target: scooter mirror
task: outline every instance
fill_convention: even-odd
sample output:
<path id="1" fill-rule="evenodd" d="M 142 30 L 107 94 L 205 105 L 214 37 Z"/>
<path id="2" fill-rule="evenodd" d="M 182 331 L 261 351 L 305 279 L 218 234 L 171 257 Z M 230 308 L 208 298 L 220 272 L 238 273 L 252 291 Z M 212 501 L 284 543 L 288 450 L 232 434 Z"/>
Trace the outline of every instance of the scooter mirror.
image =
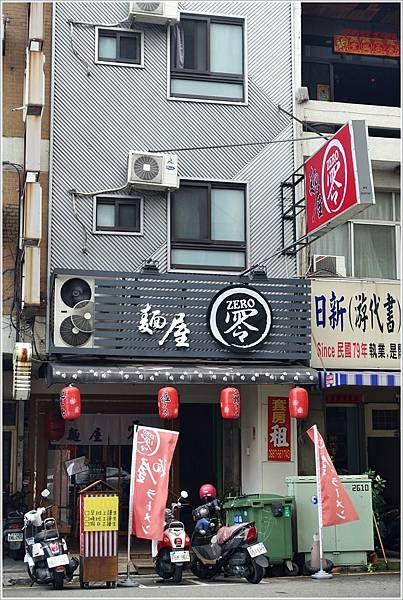
<path id="1" fill-rule="evenodd" d="M 46 498 L 50 496 L 51 492 L 47 489 L 45 489 L 41 492 L 41 496 L 46 499 Z"/>
<path id="2" fill-rule="evenodd" d="M 184 490 L 182 490 L 180 494 L 181 498 L 185 498 L 184 499 L 188 498 L 188 492 Z"/>

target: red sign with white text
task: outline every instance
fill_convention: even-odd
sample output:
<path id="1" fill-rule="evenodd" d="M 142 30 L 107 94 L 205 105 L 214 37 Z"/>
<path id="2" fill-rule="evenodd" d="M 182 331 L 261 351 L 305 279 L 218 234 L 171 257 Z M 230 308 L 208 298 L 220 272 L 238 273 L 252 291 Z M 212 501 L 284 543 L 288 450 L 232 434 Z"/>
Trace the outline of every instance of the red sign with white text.
<path id="1" fill-rule="evenodd" d="M 354 156 L 353 157 L 352 131 L 348 122 L 315 154 L 304 164 L 306 208 L 306 225 L 307 233 L 311 233 L 359 203 L 359 197 L 357 192 Z"/>
<path id="2" fill-rule="evenodd" d="M 131 475 L 134 479 L 134 483 L 131 487 L 134 496 L 130 500 L 133 507 L 132 514 L 132 534 L 139 538 L 161 540 L 163 535 L 165 510 L 168 493 L 169 472 L 172 459 L 179 433 L 178 432 L 147 427 L 139 426 L 133 442 L 133 459 L 134 471 Z"/>
<path id="3" fill-rule="evenodd" d="M 324 527 L 346 523 L 359 519 L 355 509 L 335 469 L 327 450 L 321 434 L 317 432 L 319 455 L 319 462 L 320 484 L 322 508 L 322 526 Z M 315 443 L 314 428 L 313 426 L 306 432 L 314 444 Z"/>
<path id="4" fill-rule="evenodd" d="M 268 460 L 277 461 L 291 461 L 291 423 L 289 409 L 288 398 L 268 397 Z"/>

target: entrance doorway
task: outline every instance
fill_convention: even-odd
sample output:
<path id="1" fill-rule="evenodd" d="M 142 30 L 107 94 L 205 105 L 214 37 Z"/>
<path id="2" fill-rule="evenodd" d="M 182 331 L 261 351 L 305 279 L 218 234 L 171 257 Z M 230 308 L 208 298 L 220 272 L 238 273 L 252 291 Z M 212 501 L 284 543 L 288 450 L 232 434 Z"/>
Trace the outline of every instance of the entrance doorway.
<path id="1" fill-rule="evenodd" d="M 339 475 L 355 475 L 362 472 L 361 465 L 361 460 L 359 426 L 359 418 L 357 406 L 326 406 L 326 445 L 336 470 Z"/>
<path id="2" fill-rule="evenodd" d="M 220 425 L 219 406 L 211 404 L 188 404 L 182 403 L 180 411 L 180 434 L 179 438 L 180 448 L 180 488 L 187 491 L 189 495 L 189 502 L 194 508 L 199 502 L 198 490 L 203 483 L 210 483 L 214 485 L 220 495 L 222 488 L 222 478 L 221 461 L 222 451 Z"/>
<path id="3" fill-rule="evenodd" d="M 204 483 L 210 483 L 215 486 L 219 497 L 223 498 L 227 495 L 236 495 L 240 493 L 241 485 L 241 440 L 239 420 L 223 419 L 221 415 L 219 404 L 195 404 L 182 404 L 180 412 L 180 434 L 179 438 L 180 450 L 180 488 L 189 492 L 189 504 L 194 507 L 198 505 L 200 501 L 198 493 L 200 486 Z"/>

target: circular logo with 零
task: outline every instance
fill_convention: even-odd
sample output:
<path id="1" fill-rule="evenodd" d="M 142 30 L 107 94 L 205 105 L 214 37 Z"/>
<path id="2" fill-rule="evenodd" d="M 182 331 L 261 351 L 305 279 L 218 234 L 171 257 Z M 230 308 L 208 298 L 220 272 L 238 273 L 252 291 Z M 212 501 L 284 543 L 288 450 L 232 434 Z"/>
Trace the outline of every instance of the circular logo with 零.
<path id="1" fill-rule="evenodd" d="M 341 209 L 346 196 L 348 180 L 347 175 L 347 160 L 345 150 L 341 142 L 337 139 L 333 139 L 328 144 L 323 158 L 322 167 L 322 175 L 321 180 L 323 197 L 323 201 L 327 211 L 330 214 L 338 213 Z"/>
<path id="2" fill-rule="evenodd" d="M 208 310 L 208 323 L 210 331 L 215 340 L 224 347 L 238 352 L 257 348 L 265 341 L 270 331 L 272 320 L 270 306 L 262 294 L 251 288 L 244 286 L 234 286 L 221 290 L 213 299 Z"/>

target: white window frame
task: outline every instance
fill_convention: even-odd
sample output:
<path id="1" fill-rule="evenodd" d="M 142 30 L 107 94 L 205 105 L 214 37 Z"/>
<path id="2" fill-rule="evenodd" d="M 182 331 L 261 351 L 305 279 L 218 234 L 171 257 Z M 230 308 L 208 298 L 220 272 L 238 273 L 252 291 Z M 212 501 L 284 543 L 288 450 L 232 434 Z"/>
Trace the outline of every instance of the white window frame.
<path id="1" fill-rule="evenodd" d="M 247 50 L 248 46 L 247 27 L 247 17 L 242 15 L 234 15 L 219 13 L 212 13 L 203 11 L 193 11 L 183 10 L 182 12 L 189 16 L 193 15 L 197 16 L 235 18 L 233 19 L 243 20 L 243 39 L 244 43 L 243 52 L 243 61 L 244 79 L 243 83 L 244 89 L 244 100 L 242 101 L 213 99 L 200 97 L 201 98 L 189 98 L 170 95 L 171 79 L 171 49 L 170 45 L 171 33 L 171 25 L 167 30 L 167 93 L 166 98 L 170 101 L 203 103 L 208 104 L 218 104 L 242 106 L 249 106 L 248 93 L 248 54 Z"/>
<path id="2" fill-rule="evenodd" d="M 140 195 L 126 195 L 104 194 L 100 194 L 93 197 L 93 229 L 92 233 L 95 235 L 109 235 L 132 236 L 143 236 L 144 206 L 144 197 Z M 140 227 L 138 232 L 128 231 L 129 232 L 122 231 L 118 231 L 96 230 L 96 218 L 97 200 L 102 198 L 111 199 L 136 200 L 140 200 L 140 216 L 139 214 Z"/>
<path id="3" fill-rule="evenodd" d="M 145 68 L 144 61 L 144 31 L 125 28 L 117 28 L 101 26 L 95 26 L 95 57 L 94 62 L 97 64 L 107 65 L 113 67 L 120 66 L 132 68 Z M 141 59 L 139 64 L 130 63 L 124 62 L 110 61 L 106 61 L 99 59 L 98 55 L 99 47 L 99 30 L 106 31 L 122 31 L 128 33 L 133 33 L 140 34 L 140 49 Z"/>
<path id="4" fill-rule="evenodd" d="M 396 278 L 388 279 L 390 281 L 395 281 L 400 279 L 400 253 L 397 251 L 400 247 L 399 243 L 400 233 L 400 225 L 396 222 L 390 221 L 368 220 L 362 221 L 356 220 L 348 221 L 349 233 L 349 250 L 351 258 L 351 270 L 352 274 L 351 277 L 358 278 L 355 274 L 355 265 L 354 242 L 354 225 L 365 226 L 365 225 L 372 226 L 380 226 L 395 227 L 395 257 L 394 255 L 395 262 Z M 387 279 L 384 277 L 380 278 L 370 277 L 371 280 L 377 281 Z"/>
<path id="5" fill-rule="evenodd" d="M 179 182 L 194 181 L 215 183 L 233 184 L 237 184 L 245 186 L 245 209 L 246 213 L 245 228 L 246 232 L 245 247 L 245 270 L 249 268 L 250 264 L 250 216 L 249 193 L 249 183 L 244 180 L 234 180 L 194 177 L 181 177 Z M 210 274 L 215 275 L 227 274 L 232 275 L 239 275 L 241 271 L 228 270 L 224 268 L 220 269 L 203 270 L 199 269 L 180 269 L 171 267 L 171 193 L 169 190 L 167 197 L 168 206 L 167 207 L 167 272 L 178 273 Z"/>
<path id="6" fill-rule="evenodd" d="M 396 430 L 382 430 L 378 429 L 374 430 L 372 427 L 372 410 L 391 410 L 400 411 L 400 406 L 395 403 L 369 403 L 365 405 L 365 424 L 366 436 L 369 437 L 395 438 L 397 436 L 395 434 Z"/>
<path id="7" fill-rule="evenodd" d="M 392 203 L 392 221 L 375 220 L 360 220 L 358 215 L 356 218 L 347 221 L 348 248 L 345 256 L 346 260 L 346 268 L 350 258 L 351 274 L 346 278 L 359 278 L 355 273 L 354 237 L 354 231 L 355 225 L 366 226 L 364 225 L 375 226 L 379 225 L 393 227 L 395 228 L 395 256 L 396 278 L 392 279 L 388 279 L 384 277 L 377 278 L 375 277 L 370 277 L 371 280 L 376 281 L 396 281 L 400 279 L 401 275 L 401 257 L 399 252 L 401 241 L 401 233 L 400 235 L 401 228 L 400 221 L 397 220 L 396 209 L 396 193 L 397 192 L 385 189 L 377 189 L 376 192 L 383 192 L 391 195 Z M 316 249 L 314 253 L 319 253 Z"/>

